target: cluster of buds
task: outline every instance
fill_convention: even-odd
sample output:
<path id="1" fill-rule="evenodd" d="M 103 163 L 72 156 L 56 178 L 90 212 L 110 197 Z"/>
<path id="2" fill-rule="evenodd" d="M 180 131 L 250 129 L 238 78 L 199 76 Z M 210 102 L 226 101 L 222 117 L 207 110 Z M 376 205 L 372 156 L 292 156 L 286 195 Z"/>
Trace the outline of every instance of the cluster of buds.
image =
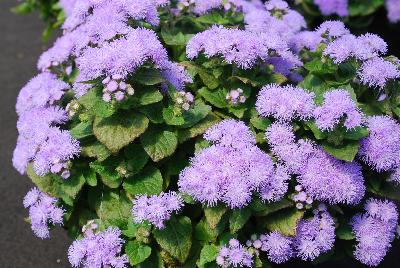
<path id="1" fill-rule="evenodd" d="M 50 170 L 51 172 L 55 174 L 59 174 L 63 179 L 68 179 L 70 176 L 70 169 L 69 171 L 70 163 L 68 162 L 63 162 L 57 159 L 55 159 L 52 164 Z"/>
<path id="2" fill-rule="evenodd" d="M 266 242 L 267 238 L 267 236 L 266 235 L 262 235 L 258 236 L 257 234 L 252 234 L 249 241 L 248 239 L 246 242 L 246 246 L 253 249 L 255 254 L 258 255 L 259 255 L 259 251 L 262 250 L 263 244 L 264 243 Z"/>
<path id="3" fill-rule="evenodd" d="M 76 100 L 72 100 L 71 102 L 67 104 L 66 109 L 67 112 L 69 117 L 71 118 L 75 116 L 77 113 L 80 107 L 80 105 L 78 101 Z"/>
<path id="4" fill-rule="evenodd" d="M 305 209 L 309 209 L 312 207 L 313 199 L 304 191 L 302 186 L 301 185 L 297 185 L 295 188 L 296 193 L 291 197 L 294 202 L 295 200 L 296 204 L 296 208 L 300 210 Z"/>
<path id="5" fill-rule="evenodd" d="M 237 239 L 230 239 L 229 244 L 220 248 L 219 254 L 216 258 L 216 262 L 219 266 L 223 268 L 232 267 L 253 267 L 253 259 L 252 261 L 253 256 L 247 247 L 242 246 Z"/>
<path id="6" fill-rule="evenodd" d="M 103 93 L 103 100 L 106 102 L 110 102 L 114 99 L 117 101 L 121 101 L 125 98 L 126 94 L 130 95 L 134 95 L 134 89 L 130 85 L 125 83 L 122 79 L 123 77 L 117 74 L 110 77 L 109 76 L 105 78 L 102 82 L 104 86 Z"/>
<path id="7" fill-rule="evenodd" d="M 246 100 L 246 98 L 247 97 L 243 96 L 243 90 L 240 88 L 232 90 L 226 95 L 226 99 L 233 105 L 237 105 L 239 103 L 244 103 Z"/>
<path id="8" fill-rule="evenodd" d="M 313 214 L 316 215 L 320 214 L 321 213 L 327 212 L 327 206 L 324 204 L 322 203 L 318 205 L 318 207 L 313 210 Z"/>
<path id="9" fill-rule="evenodd" d="M 182 11 L 182 10 L 191 8 L 192 7 L 195 5 L 195 0 L 180 0 L 177 6 L 178 10 Z"/>
<path id="10" fill-rule="evenodd" d="M 177 6 L 178 11 L 191 10 L 193 9 L 196 3 L 196 0 L 180 0 Z M 225 11 L 229 11 L 231 10 L 234 12 L 238 11 L 238 7 L 235 5 L 234 0 L 222 0 L 221 3 L 222 4 Z"/>
<path id="11" fill-rule="evenodd" d="M 97 233 L 99 225 L 94 221 L 96 220 L 89 220 L 82 228 L 82 232 L 86 237 L 91 236 L 92 236 Z"/>
<path id="12" fill-rule="evenodd" d="M 188 111 L 193 103 L 194 103 L 194 98 L 193 94 L 189 92 L 179 91 L 175 94 L 174 99 L 174 100 L 176 104 L 179 108 L 185 110 L 183 111 Z"/>

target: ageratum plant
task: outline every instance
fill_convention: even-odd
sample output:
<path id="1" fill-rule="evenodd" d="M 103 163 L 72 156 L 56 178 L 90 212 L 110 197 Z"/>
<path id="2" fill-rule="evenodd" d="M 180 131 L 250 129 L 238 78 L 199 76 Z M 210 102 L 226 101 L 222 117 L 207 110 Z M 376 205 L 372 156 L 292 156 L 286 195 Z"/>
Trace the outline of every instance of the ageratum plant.
<path id="1" fill-rule="evenodd" d="M 263 267 L 296 259 L 321 262 L 349 254 L 365 265 L 377 266 L 389 251 L 398 227 L 398 203 L 400 199 L 400 131 L 399 59 L 387 55 L 386 42 L 375 34 L 353 35 L 339 21 L 326 21 L 315 29 L 307 29 L 304 18 L 283 1 L 272 0 L 264 4 L 258 1 L 152 0 L 116 0 L 88 1 L 76 1 L 63 25 L 64 33 L 40 58 L 38 64 L 39 73 L 20 92 L 17 103 L 19 137 L 13 158 L 14 167 L 22 174 L 26 173 L 36 186 L 26 196 L 23 203 L 29 210 L 29 220 L 36 235 L 44 239 L 49 237 L 51 228 L 61 224 L 75 240 L 68 250 L 68 257 L 72 267 Z"/>

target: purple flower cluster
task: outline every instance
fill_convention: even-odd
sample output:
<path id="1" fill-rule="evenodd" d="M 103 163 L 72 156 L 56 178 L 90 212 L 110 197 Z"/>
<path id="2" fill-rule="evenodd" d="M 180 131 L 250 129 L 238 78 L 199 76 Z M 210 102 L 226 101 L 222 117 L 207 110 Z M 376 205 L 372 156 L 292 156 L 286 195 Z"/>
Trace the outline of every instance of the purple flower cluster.
<path id="1" fill-rule="evenodd" d="M 88 86 L 80 83 L 89 80 L 104 76 L 112 77 L 116 76 L 119 80 L 123 80 L 130 74 L 134 72 L 147 61 L 154 63 L 160 70 L 164 71 L 165 76 L 171 80 L 178 89 L 182 89 L 182 86 L 187 82 L 191 82 L 191 77 L 183 69 L 169 61 L 166 49 L 163 47 L 154 31 L 143 28 L 133 29 L 125 36 L 99 47 L 91 47 L 84 50 L 81 56 L 75 60 L 81 74 L 77 77 L 77 81 L 75 89 L 78 96 L 85 94 L 84 88 Z M 110 91 L 108 83 L 106 88 Z M 125 90 L 119 90 L 124 93 Z M 110 81 L 111 85 L 114 82 Z"/>
<path id="2" fill-rule="evenodd" d="M 180 191 L 189 194 L 196 200 L 205 203 L 209 206 L 215 206 L 218 202 L 222 202 L 232 208 L 240 208 L 246 206 L 251 200 L 253 192 L 259 190 L 262 198 L 268 201 L 275 201 L 280 199 L 284 195 L 287 190 L 287 182 L 290 178 L 284 169 L 278 168 L 274 171 L 274 165 L 270 157 L 256 146 L 254 137 L 247 126 L 243 122 L 239 122 L 234 120 L 225 120 L 209 129 L 204 136 L 205 139 L 215 144 L 197 153 L 191 160 L 191 165 L 183 170 L 180 175 L 178 183 Z"/>
<path id="3" fill-rule="evenodd" d="M 364 181 L 361 170 L 361 166 L 355 162 L 350 163 L 338 160 L 328 154 L 320 147 L 307 140 L 302 139 L 296 142 L 293 131 L 290 126 L 278 123 L 273 123 L 266 131 L 266 138 L 271 147 L 271 151 L 276 155 L 281 163 L 292 173 L 298 175 L 297 179 L 306 192 L 315 200 L 326 201 L 333 204 L 339 203 L 354 204 L 358 203 L 364 195 L 365 191 Z"/>
<path id="4" fill-rule="evenodd" d="M 367 118 L 367 124 L 370 132 L 369 136 L 361 140 L 361 146 L 359 151 L 359 155 L 362 160 L 377 171 L 389 171 L 400 168 L 400 124 L 393 119 L 387 116 L 372 116 Z M 393 178 L 397 178 L 396 174 Z"/>
<path id="5" fill-rule="evenodd" d="M 364 264 L 370 266 L 377 266 L 383 259 L 391 246 L 391 243 L 395 237 L 395 233 L 398 219 L 398 212 L 395 204 L 389 201 L 382 201 L 374 199 L 369 199 L 365 205 L 365 214 L 358 214 L 353 217 L 351 221 L 352 229 L 358 243 L 354 252 L 355 258 Z"/>
<path id="6" fill-rule="evenodd" d="M 68 16 L 73 13 L 72 12 L 77 1 L 78 0 L 60 0 L 59 3 L 61 7 L 64 11 L 66 15 L 67 16 Z"/>
<path id="7" fill-rule="evenodd" d="M 101 232 L 96 233 L 90 232 L 85 232 L 85 237 L 80 240 L 75 240 L 68 250 L 68 258 L 72 267 L 87 267 L 100 268 L 104 267 L 123 268 L 127 267 L 128 259 L 127 255 L 120 255 L 124 241 L 124 240 L 120 238 L 121 232 L 118 228 L 111 227 Z"/>
<path id="8" fill-rule="evenodd" d="M 243 0 L 192 0 L 179 0 L 178 3 L 178 10 L 182 10 L 186 8 L 198 15 L 203 15 L 209 12 L 214 9 L 219 9 L 223 8 L 226 11 L 232 10 L 237 11 L 241 9 L 241 4 Z"/>
<path id="9" fill-rule="evenodd" d="M 231 64 L 234 63 L 239 67 L 244 69 L 248 69 L 252 67 L 258 62 L 273 60 L 274 58 L 269 56 L 272 51 L 276 52 L 283 61 L 284 59 L 284 64 L 289 66 L 291 69 L 302 64 L 295 55 L 289 51 L 287 44 L 279 39 L 276 35 L 259 34 L 244 30 L 223 28 L 222 26 L 214 26 L 209 29 L 195 35 L 188 43 L 186 48 L 186 52 L 189 59 L 193 59 L 198 56 L 201 52 L 204 52 L 205 56 L 209 58 L 217 56 L 223 56 L 226 62 Z"/>
<path id="10" fill-rule="evenodd" d="M 19 94 L 17 99 L 16 110 L 19 116 L 25 112 L 31 110 L 35 108 L 41 108 L 48 107 L 57 103 L 63 96 L 65 92 L 69 87 L 68 84 L 60 80 L 53 74 L 46 72 L 38 75 L 31 79 L 21 90 Z"/>
<path id="11" fill-rule="evenodd" d="M 302 89 L 291 86 L 280 86 L 273 83 L 262 88 L 258 95 L 256 106 L 257 112 L 262 116 L 267 117 L 271 116 L 282 121 L 290 121 L 297 118 L 302 120 L 306 120 L 312 117 L 315 107 L 314 100 L 314 93 L 310 93 Z"/>
<path id="12" fill-rule="evenodd" d="M 279 264 L 287 261 L 294 256 L 293 245 L 293 239 L 285 236 L 276 231 L 269 234 L 259 236 L 259 240 L 261 244 L 260 250 L 266 252 L 269 260 L 272 262 Z M 257 245 L 257 240 L 253 241 L 253 246 L 256 247 Z"/>
<path id="13" fill-rule="evenodd" d="M 400 1 L 398 0 L 386 0 L 385 3 L 386 8 L 388 13 L 387 15 L 389 20 L 393 23 L 400 21 Z"/>
<path id="14" fill-rule="evenodd" d="M 378 56 L 387 52 L 387 45 L 385 41 L 377 35 L 368 33 L 357 37 L 353 35 L 349 34 L 342 36 L 330 43 L 324 51 L 324 55 L 328 55 L 333 59 L 335 63 L 340 63 L 350 58 L 354 58 L 363 61 Z"/>
<path id="15" fill-rule="evenodd" d="M 343 118 L 344 120 L 343 125 L 349 130 L 353 129 L 361 125 L 363 121 L 363 116 L 362 112 L 358 109 L 357 105 L 351 97 L 349 91 L 342 89 L 337 89 L 326 92 L 324 95 L 324 101 L 322 106 L 318 106 L 314 111 L 314 115 L 318 128 L 322 130 L 333 130 L 336 125 L 340 123 Z"/>
<path id="16" fill-rule="evenodd" d="M 361 66 L 358 75 L 362 83 L 371 87 L 383 88 L 389 80 L 393 79 L 400 78 L 400 72 L 399 67 L 391 62 L 379 57 L 378 57 L 365 61 Z"/>
<path id="17" fill-rule="evenodd" d="M 56 125 L 64 123 L 67 118 L 65 111 L 56 106 L 47 108 L 39 108 L 25 112 L 20 118 L 17 124 L 19 135 L 13 157 L 13 163 L 15 168 L 22 174 L 24 174 L 29 161 L 33 161 L 33 167 L 38 175 L 43 176 L 50 172 L 61 175 L 64 178 L 68 178 L 69 174 L 67 162 L 79 154 L 80 150 L 79 142 L 73 138 L 68 131 L 59 129 Z"/>
<path id="18" fill-rule="evenodd" d="M 237 239 L 231 239 L 228 246 L 224 246 L 220 249 L 219 254 L 216 259 L 217 264 L 221 267 L 225 268 L 230 267 L 252 267 L 253 263 L 253 256 L 248 252 L 247 248 L 241 245 Z"/>
<path id="19" fill-rule="evenodd" d="M 40 238 L 44 239 L 50 237 L 49 229 L 48 224 L 57 224 L 61 225 L 63 221 L 64 210 L 56 206 L 58 200 L 40 191 L 36 188 L 32 188 L 26 195 L 23 200 L 23 204 L 25 208 L 29 208 L 29 218 L 31 223 L 31 227 L 35 235 Z"/>
<path id="20" fill-rule="evenodd" d="M 301 220 L 298 225 L 296 232 L 296 236 L 293 243 L 297 256 L 303 260 L 313 260 L 321 254 L 329 251 L 333 246 L 335 239 L 335 224 L 333 219 L 327 211 L 316 211 L 314 217 L 308 220 Z"/>
<path id="21" fill-rule="evenodd" d="M 319 8 L 322 14 L 325 16 L 336 14 L 342 17 L 348 16 L 348 0 L 314 0 L 314 2 Z"/>
<path id="22" fill-rule="evenodd" d="M 159 229 L 163 229 L 165 227 L 164 222 L 170 219 L 172 213 L 180 211 L 183 206 L 183 202 L 180 196 L 173 192 L 163 193 L 159 195 L 154 195 L 149 197 L 145 195 L 138 196 L 133 202 L 132 214 L 135 222 L 138 223 L 143 223 L 144 221 L 148 221 Z"/>

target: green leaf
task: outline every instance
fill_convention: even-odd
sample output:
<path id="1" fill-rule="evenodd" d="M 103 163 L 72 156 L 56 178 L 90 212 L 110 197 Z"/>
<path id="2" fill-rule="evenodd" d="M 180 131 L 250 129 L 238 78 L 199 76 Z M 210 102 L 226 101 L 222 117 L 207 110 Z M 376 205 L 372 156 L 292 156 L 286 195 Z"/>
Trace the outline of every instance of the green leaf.
<path id="1" fill-rule="evenodd" d="M 328 143 L 324 143 L 323 146 L 324 150 L 336 158 L 340 160 L 343 160 L 348 162 L 352 162 L 354 159 L 359 149 L 360 145 L 358 141 L 354 142 L 349 142 L 346 144 L 339 146 L 334 146 Z"/>
<path id="2" fill-rule="evenodd" d="M 166 130 L 151 128 L 142 135 L 140 140 L 142 145 L 143 145 L 144 149 L 153 161 L 157 162 L 173 154 L 176 150 L 178 141 L 177 136 L 174 132 L 171 132 Z"/>
<path id="3" fill-rule="evenodd" d="M 127 236 L 129 238 L 134 238 L 136 237 L 136 233 L 139 226 L 139 224 L 136 224 L 131 217 L 128 221 L 126 228 L 123 230 L 122 231 L 123 235 Z"/>
<path id="4" fill-rule="evenodd" d="M 227 217 L 223 217 L 221 221 L 217 224 L 216 228 L 213 229 L 204 217 L 196 226 L 195 229 L 195 236 L 197 240 L 210 242 L 215 241 L 220 234 L 224 231 L 227 221 Z"/>
<path id="5" fill-rule="evenodd" d="M 260 117 L 256 116 L 258 117 L 253 117 L 250 119 L 250 123 L 256 128 L 260 130 L 266 130 L 266 129 L 271 123 L 271 121 L 269 119 Z"/>
<path id="6" fill-rule="evenodd" d="M 273 231 L 277 231 L 282 234 L 288 236 L 295 236 L 296 234 L 296 230 L 298 222 L 303 218 L 304 212 L 294 208 L 292 209 L 288 209 L 284 210 L 272 215 L 267 219 L 266 226 L 269 230 Z"/>
<path id="7" fill-rule="evenodd" d="M 161 36 L 165 43 L 166 44 L 170 46 L 185 46 L 189 40 L 193 37 L 193 34 L 184 34 L 181 32 L 174 34 L 167 32 L 163 29 L 161 32 Z"/>
<path id="8" fill-rule="evenodd" d="M 72 170 L 70 178 L 67 180 L 62 179 L 59 175 L 51 174 L 41 177 L 36 174 L 31 163 L 27 168 L 27 174 L 34 184 L 38 187 L 40 191 L 47 193 L 57 198 L 60 198 L 69 205 L 73 205 L 73 201 L 82 188 L 85 182 L 85 178 L 82 173 L 82 170 Z"/>
<path id="9" fill-rule="evenodd" d="M 92 124 L 91 122 L 81 122 L 70 130 L 70 134 L 76 139 L 82 139 L 90 136 L 93 135 Z"/>
<path id="10" fill-rule="evenodd" d="M 224 108 L 228 106 L 228 101 L 227 103 L 226 97 L 227 93 L 228 93 L 226 89 L 219 89 L 212 91 L 207 88 L 208 87 L 204 87 L 200 89 L 199 88 L 198 92 L 206 101 L 219 108 Z"/>
<path id="11" fill-rule="evenodd" d="M 219 206 L 211 207 L 205 207 L 204 210 L 205 216 L 207 221 L 212 229 L 215 229 L 218 224 L 224 215 L 227 211 L 227 209 L 226 207 L 222 205 L 217 205 Z"/>
<path id="12" fill-rule="evenodd" d="M 231 233 L 235 233 L 241 229 L 247 222 L 250 218 L 252 214 L 251 210 L 248 208 L 246 207 L 242 209 L 233 210 L 233 211 L 229 219 L 229 225 Z"/>
<path id="13" fill-rule="evenodd" d="M 149 195 L 159 194 L 162 192 L 163 180 L 162 176 L 159 170 L 152 166 L 147 166 L 143 171 L 136 175 L 128 179 L 123 183 L 123 187 L 126 191 L 128 193 L 132 195 L 146 194 Z"/>
<path id="14" fill-rule="evenodd" d="M 148 162 L 149 156 L 140 144 L 132 144 L 127 146 L 124 150 L 124 155 L 126 156 L 127 168 L 129 173 L 133 175 L 137 174 L 146 164 Z"/>
<path id="15" fill-rule="evenodd" d="M 360 127 L 356 127 L 356 128 L 352 130 L 346 131 L 345 135 L 345 139 L 351 140 L 355 140 L 357 141 L 363 138 L 368 136 L 369 134 L 369 130 L 366 128 Z"/>
<path id="16" fill-rule="evenodd" d="M 220 25 L 229 24 L 231 23 L 229 19 L 223 17 L 220 13 L 216 12 L 213 12 L 199 17 L 195 19 L 197 22 L 207 24 L 213 25 L 215 24 Z"/>
<path id="17" fill-rule="evenodd" d="M 311 61 L 306 63 L 304 66 L 307 70 L 313 73 L 324 75 L 325 74 L 332 74 L 336 72 L 338 68 L 337 65 L 332 62 L 332 60 L 325 58 L 322 60 L 320 58 L 316 58 Z M 324 59 L 325 61 L 324 63 L 323 61 Z"/>
<path id="18" fill-rule="evenodd" d="M 160 103 L 156 103 L 154 104 L 148 105 L 139 107 L 138 110 L 142 113 L 146 115 L 151 122 L 155 124 L 159 124 L 164 122 L 164 119 L 162 115 L 163 107 L 164 106 Z"/>
<path id="19" fill-rule="evenodd" d="M 352 231 L 352 228 L 347 224 L 343 225 L 340 225 L 339 228 L 336 229 L 336 235 L 339 239 L 344 240 L 353 240 L 355 237 Z"/>
<path id="20" fill-rule="evenodd" d="M 269 203 L 264 202 L 259 199 L 254 199 L 250 205 L 250 208 L 254 211 L 256 216 L 266 216 L 270 214 L 289 207 L 293 206 L 293 202 L 286 199 L 283 199 L 277 202 Z"/>
<path id="21" fill-rule="evenodd" d="M 123 191 L 106 189 L 103 187 L 99 187 L 95 188 L 91 188 L 89 192 L 88 197 L 89 205 L 92 206 L 101 220 L 119 220 L 126 221 L 131 215 L 132 202 L 128 199 L 126 195 Z"/>
<path id="22" fill-rule="evenodd" d="M 188 111 L 180 111 L 177 114 L 173 106 L 168 107 L 163 110 L 163 117 L 168 125 L 178 126 L 182 128 L 188 128 L 194 125 L 203 119 L 211 112 L 212 108 L 208 105 L 207 105 L 200 101 L 197 101 L 194 106 Z"/>
<path id="23" fill-rule="evenodd" d="M 90 186 L 94 187 L 97 186 L 97 176 L 95 171 L 91 169 L 86 169 L 84 170 L 83 171 L 83 176 L 85 177 L 86 183 Z"/>
<path id="24" fill-rule="evenodd" d="M 215 260 L 219 253 L 219 247 L 215 245 L 210 245 L 206 244 L 202 249 L 200 254 L 200 258 L 198 262 L 199 267 L 204 267 L 205 264 L 215 261 Z"/>
<path id="25" fill-rule="evenodd" d="M 120 162 L 122 160 L 118 158 L 112 157 L 102 162 L 96 161 L 93 162 L 89 164 L 91 168 L 95 171 L 102 177 L 108 180 L 115 181 L 116 181 L 120 179 L 120 175 L 118 173 L 116 169 Z"/>
<path id="26" fill-rule="evenodd" d="M 137 138 L 146 131 L 149 121 L 143 114 L 137 113 L 127 112 L 123 112 L 125 113 L 120 113 L 107 118 L 96 117 L 94 123 L 93 130 L 95 135 L 98 140 L 108 148 L 111 152 L 115 153 L 130 143 Z"/>
<path id="27" fill-rule="evenodd" d="M 219 122 L 220 120 L 217 116 L 211 113 L 209 115 L 197 124 L 190 128 L 182 129 L 181 128 L 178 132 L 178 143 L 182 143 L 188 140 L 204 133 L 212 126 Z"/>
<path id="28" fill-rule="evenodd" d="M 127 254 L 129 258 L 129 263 L 133 266 L 143 262 L 151 255 L 151 251 L 152 251 L 151 247 L 142 244 L 137 241 L 128 241 L 128 242 L 125 247 L 125 251 Z"/>
<path id="29" fill-rule="evenodd" d="M 349 2 L 349 15 L 352 16 L 365 16 L 369 15 L 373 13 L 380 7 L 384 5 L 384 0 L 353 0 Z"/>
<path id="30" fill-rule="evenodd" d="M 115 113 L 115 108 L 112 104 L 105 102 L 102 98 L 102 93 L 100 89 L 98 88 L 94 88 L 90 90 L 84 95 L 82 96 L 78 99 L 78 102 L 82 105 L 92 114 L 99 117 L 106 117 L 110 116 Z"/>
<path id="31" fill-rule="evenodd" d="M 108 158 L 111 154 L 111 153 L 104 145 L 97 141 L 94 141 L 96 142 L 86 145 L 82 146 L 81 151 L 81 155 L 84 156 L 89 157 L 96 158 L 100 161 L 103 161 Z"/>
<path id="32" fill-rule="evenodd" d="M 320 130 L 317 126 L 315 122 L 307 121 L 306 124 L 313 133 L 315 138 L 318 140 L 326 139 L 328 135 L 327 133 Z"/>
<path id="33" fill-rule="evenodd" d="M 189 254 L 192 243 L 192 227 L 190 218 L 186 217 L 173 217 L 164 225 L 166 225 L 165 229 L 156 229 L 153 231 L 154 237 L 158 244 L 181 263 L 184 263 L 187 258 Z"/>
<path id="34" fill-rule="evenodd" d="M 137 71 L 136 71 L 133 77 L 133 80 L 140 83 L 144 85 L 156 85 L 165 82 L 165 80 L 157 69 L 153 68 L 141 68 Z"/>

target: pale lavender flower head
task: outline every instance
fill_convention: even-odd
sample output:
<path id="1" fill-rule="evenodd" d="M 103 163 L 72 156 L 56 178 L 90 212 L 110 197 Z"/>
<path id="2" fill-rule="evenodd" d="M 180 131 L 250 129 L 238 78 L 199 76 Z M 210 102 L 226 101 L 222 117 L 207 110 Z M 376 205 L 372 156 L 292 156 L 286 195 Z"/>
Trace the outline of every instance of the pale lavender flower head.
<path id="1" fill-rule="evenodd" d="M 218 123 L 209 128 L 204 135 L 204 137 L 206 140 L 225 147 L 239 148 L 244 147 L 253 146 L 257 143 L 253 134 L 244 122 L 231 119 L 228 119 Z"/>
<path id="2" fill-rule="evenodd" d="M 67 115 L 64 110 L 57 106 L 51 106 L 47 108 L 36 108 L 26 112 L 21 115 L 17 123 L 17 127 L 19 134 L 16 147 L 13 154 L 13 166 L 22 174 L 24 174 L 28 164 L 35 156 L 39 149 L 41 144 L 44 143 L 47 138 L 48 132 L 50 126 L 56 126 L 67 121 Z"/>
<path id="3" fill-rule="evenodd" d="M 239 68 L 246 69 L 252 68 L 258 61 L 265 61 L 269 59 L 269 53 L 274 50 L 281 57 L 294 67 L 301 65 L 297 57 L 288 51 L 287 43 L 280 41 L 274 39 L 279 39 L 276 34 L 277 33 L 259 35 L 255 33 L 248 31 L 236 29 L 230 29 L 219 26 L 214 26 L 209 29 L 195 35 L 188 43 L 186 49 L 187 56 L 189 59 L 193 59 L 203 52 L 207 58 L 222 56 L 227 63 L 232 64 L 236 64 Z M 277 42 L 280 45 L 277 47 Z"/>
<path id="4" fill-rule="evenodd" d="M 224 246 L 220 248 L 219 254 L 216 259 L 217 263 L 220 267 L 252 267 L 253 263 L 253 256 L 248 252 L 247 248 L 241 245 L 237 239 L 231 239 L 228 246 Z"/>
<path id="5" fill-rule="evenodd" d="M 337 89 L 326 92 L 324 95 L 324 101 L 322 105 L 317 107 L 314 111 L 314 115 L 318 128 L 324 131 L 328 131 L 332 130 L 344 119 L 343 125 L 349 130 L 353 129 L 356 127 L 361 126 L 364 116 L 357 106 L 356 102 L 352 99 L 349 92 L 343 89 Z"/>
<path id="6" fill-rule="evenodd" d="M 144 195 L 137 196 L 133 202 L 133 206 L 132 210 L 133 218 L 136 223 L 142 223 L 145 221 L 149 222 L 159 229 L 163 229 L 165 226 L 165 221 L 169 220 L 173 213 L 181 210 L 183 206 L 183 202 L 181 197 L 174 192 L 169 192 L 167 193 L 162 193 L 159 195 L 148 196 Z"/>
<path id="7" fill-rule="evenodd" d="M 316 50 L 318 46 L 323 40 L 323 39 L 320 34 L 314 31 L 302 31 L 293 36 L 290 41 L 290 46 L 294 51 L 298 53 L 300 51 L 304 48 L 309 50 L 312 51 L 316 51 Z"/>
<path id="8" fill-rule="evenodd" d="M 185 88 L 185 84 L 188 84 L 193 82 L 193 80 L 184 67 L 176 63 L 172 62 L 168 62 L 162 66 L 163 68 L 162 72 L 161 73 L 164 78 L 168 81 L 178 90 L 182 90 Z"/>
<path id="9" fill-rule="evenodd" d="M 397 0 L 386 0 L 385 3 L 386 8 L 388 13 L 387 16 L 390 22 L 394 23 L 398 23 L 396 22 L 400 21 L 400 8 L 399 1 Z"/>
<path id="10" fill-rule="evenodd" d="M 45 107 L 52 105 L 61 99 L 65 92 L 65 90 L 69 88 L 68 84 L 62 81 L 57 79 L 56 75 L 46 72 L 38 75 L 31 79 L 21 90 L 18 96 L 17 101 L 16 108 L 18 115 L 19 115 L 34 108 L 38 108 Z"/>
<path id="11" fill-rule="evenodd" d="M 297 253 L 297 256 L 303 260 L 313 260 L 319 256 L 323 253 L 328 252 L 333 246 L 335 239 L 335 224 L 333 219 L 328 212 L 322 212 L 315 215 L 312 219 L 306 220 L 301 220 L 297 227 L 296 234 L 294 241 L 294 246 Z"/>
<path id="12" fill-rule="evenodd" d="M 279 264 L 283 263 L 287 261 L 293 257 L 294 253 L 292 247 L 293 239 L 285 236 L 276 231 L 275 231 L 268 234 L 260 237 L 262 242 L 261 251 L 267 252 L 268 259 L 272 262 Z"/>
<path id="13" fill-rule="evenodd" d="M 127 255 L 120 255 L 124 241 L 121 237 L 121 231 L 117 228 L 113 227 L 109 227 L 105 230 L 97 233 L 90 233 L 80 240 L 75 240 L 69 248 L 68 251 L 68 258 L 72 267 L 103 267 L 124 268 L 128 267 L 128 259 Z"/>
<path id="14" fill-rule="evenodd" d="M 324 16 L 328 16 L 334 14 L 336 14 L 342 17 L 348 16 L 348 0 L 314 0 L 314 2 L 319 8 L 321 12 Z"/>
<path id="15" fill-rule="evenodd" d="M 43 176 L 50 172 L 55 174 L 59 173 L 64 174 L 63 177 L 68 178 L 70 173 L 62 173 L 68 169 L 66 162 L 72 159 L 79 154 L 80 150 L 79 142 L 73 138 L 67 130 L 61 130 L 57 128 L 48 128 L 47 135 L 47 139 L 41 144 L 39 149 L 34 158 L 33 165 L 35 171 L 39 176 Z"/>
<path id="16" fill-rule="evenodd" d="M 310 93 L 302 89 L 288 85 L 289 86 L 280 86 L 273 83 L 262 88 L 258 95 L 256 106 L 257 112 L 262 116 L 267 117 L 271 116 L 282 121 L 289 121 L 296 119 L 306 120 L 311 117 L 315 106 L 313 98 L 314 98 L 314 93 Z"/>
<path id="17" fill-rule="evenodd" d="M 29 208 L 29 218 L 31 223 L 31 227 L 33 231 L 36 236 L 42 239 L 49 238 L 50 234 L 48 225 L 51 224 L 56 225 L 54 224 L 62 225 L 63 221 L 64 210 L 56 206 L 58 200 L 40 191 L 36 188 L 32 188 L 25 196 L 23 202 L 25 208 Z"/>
<path id="18" fill-rule="evenodd" d="M 251 201 L 252 193 L 263 186 L 273 188 L 268 190 L 271 194 L 270 198 L 277 198 L 280 194 L 281 189 L 285 187 L 284 182 L 279 176 L 274 177 L 274 165 L 269 155 L 259 149 L 255 144 L 254 136 L 252 136 L 250 130 L 241 122 L 230 120 L 226 120 L 212 127 L 205 135 L 206 139 L 215 143 L 215 144 L 195 154 L 191 161 L 191 165 L 183 170 L 180 174 L 178 184 L 180 191 L 189 194 L 196 200 L 205 203 L 209 206 L 215 206 L 218 202 L 222 202 L 233 208 L 240 208 L 245 206 Z"/>
<path id="19" fill-rule="evenodd" d="M 369 130 L 369 136 L 361 140 L 359 155 L 363 161 L 377 171 L 388 171 L 400 167 L 400 124 L 395 120 L 388 116 L 372 116 L 367 118 L 367 123 Z"/>
<path id="20" fill-rule="evenodd" d="M 258 191 L 261 198 L 261 200 L 269 202 L 274 202 L 278 201 L 283 198 L 283 197 L 286 193 L 288 189 L 288 181 L 289 183 L 291 177 L 290 176 L 287 170 L 284 166 L 280 165 L 277 165 L 273 176 L 270 180 L 263 183 Z"/>
<path id="21" fill-rule="evenodd" d="M 389 80 L 394 79 L 400 78 L 400 72 L 397 66 L 391 62 L 387 61 L 380 57 L 376 57 L 371 59 L 364 62 L 361 66 L 358 72 L 358 75 L 362 84 L 372 87 L 384 88 L 386 84 Z"/>
<path id="22" fill-rule="evenodd" d="M 370 266 L 377 266 L 383 259 L 391 246 L 391 243 L 395 237 L 395 233 L 398 219 L 398 214 L 396 206 L 393 202 L 387 201 L 382 201 L 374 199 L 370 199 L 366 202 L 365 209 L 365 213 L 356 215 L 352 218 L 351 223 L 353 231 L 356 237 L 357 244 L 354 253 L 355 258 L 364 264 Z"/>
<path id="23" fill-rule="evenodd" d="M 350 32 L 345 26 L 343 22 L 339 21 L 324 21 L 316 30 L 317 33 L 324 37 L 334 38 L 338 38 L 338 37 L 350 34 Z"/>
<path id="24" fill-rule="evenodd" d="M 356 204 L 360 202 L 365 193 L 365 188 L 361 165 L 355 162 L 346 162 L 338 160 L 327 154 L 321 147 L 315 147 L 315 153 L 309 156 L 306 162 L 303 166 L 298 178 L 298 182 L 302 185 L 306 192 L 315 200 L 325 201 L 334 204 L 340 203 L 349 204 Z"/>
<path id="25" fill-rule="evenodd" d="M 390 175 L 388 179 L 388 181 L 396 183 L 398 185 L 400 185 L 400 167 L 397 167 Z"/>

